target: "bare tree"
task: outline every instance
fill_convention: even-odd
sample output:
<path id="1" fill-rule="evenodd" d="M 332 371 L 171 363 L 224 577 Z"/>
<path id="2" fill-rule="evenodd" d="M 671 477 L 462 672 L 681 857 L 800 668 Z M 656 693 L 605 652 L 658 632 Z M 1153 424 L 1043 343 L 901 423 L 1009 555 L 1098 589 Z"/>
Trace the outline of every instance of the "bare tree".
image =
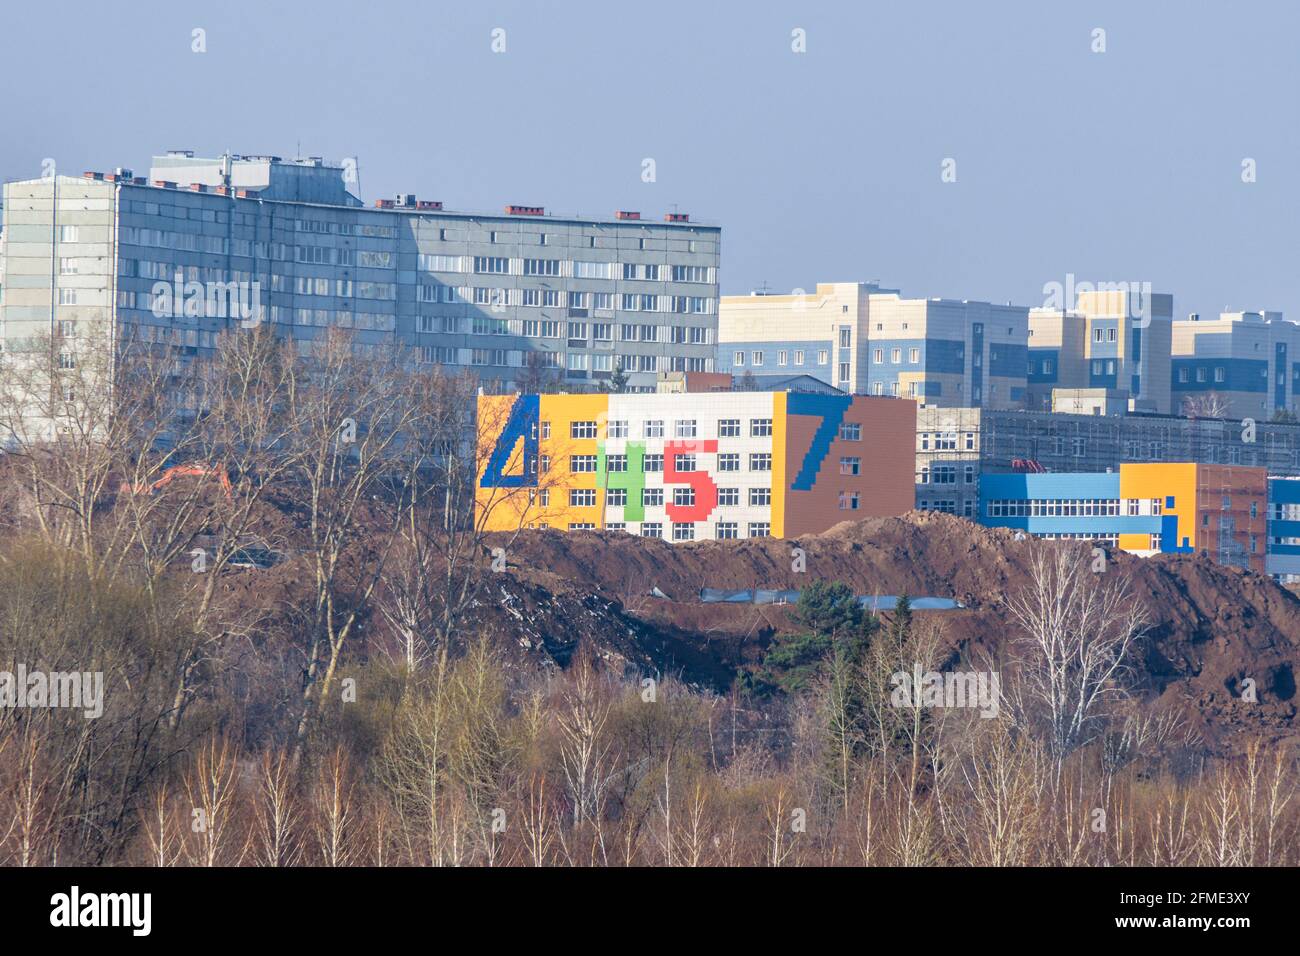
<path id="1" fill-rule="evenodd" d="M 1149 626 L 1142 605 L 1134 599 L 1126 580 L 1116 575 L 1094 572 L 1090 552 L 1074 546 L 1045 544 L 1036 548 L 1029 560 L 1028 584 L 1006 601 L 1011 620 L 1023 633 L 1014 640 L 1016 687 L 1009 697 L 1015 719 L 1046 742 L 1058 781 L 1064 761 L 1073 751 L 1095 739 L 1104 730 L 1112 703 L 1124 693 L 1119 681 L 1131 645 Z"/>
<path id="2" fill-rule="evenodd" d="M 397 537 L 382 588 L 377 595 L 377 607 L 399 641 L 409 668 L 427 651 L 443 653 L 474 605 L 482 599 L 491 580 L 494 554 L 501 555 L 497 567 L 504 570 L 511 549 L 523 528 L 545 522 L 559 511 L 560 472 L 542 470 L 540 460 L 526 461 L 522 443 L 511 454 L 502 469 L 508 473 L 530 476 L 527 484 L 484 487 L 479 478 L 485 461 L 509 420 L 514 398 L 492 398 L 476 403 L 477 383 L 472 377 L 435 374 L 423 377 L 419 391 L 421 427 L 406 447 L 413 460 L 396 524 Z M 562 452 L 564 444 L 557 440 L 551 454 Z"/>
<path id="3" fill-rule="evenodd" d="M 333 687 L 347 642 L 353 637 L 379 583 L 396 535 L 399 510 L 375 504 L 382 499 L 402 496 L 411 458 L 402 454 L 402 439 L 421 424 L 403 355 L 392 352 L 360 352 L 348 334 L 333 329 L 301 363 L 296 364 L 284 398 L 293 427 L 287 452 L 293 462 L 288 475 L 301 491 L 304 556 L 310 566 L 311 581 L 302 698 L 296 736 L 299 753 L 312 723 Z"/>
<path id="4" fill-rule="evenodd" d="M 1227 417 L 1230 409 L 1230 402 L 1218 392 L 1212 390 L 1204 393 L 1185 397 L 1183 403 L 1183 414 L 1189 418 L 1222 419 Z"/>

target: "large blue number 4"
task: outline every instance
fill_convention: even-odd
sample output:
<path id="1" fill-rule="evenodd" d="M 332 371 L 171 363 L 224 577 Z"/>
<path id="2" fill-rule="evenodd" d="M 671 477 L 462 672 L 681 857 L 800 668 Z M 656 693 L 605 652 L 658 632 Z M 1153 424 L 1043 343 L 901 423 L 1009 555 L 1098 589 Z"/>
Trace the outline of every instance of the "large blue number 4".
<path id="1" fill-rule="evenodd" d="M 515 399 L 504 427 L 498 436 L 485 468 L 480 484 L 484 488 L 532 487 L 538 485 L 538 476 L 535 468 L 538 452 L 538 433 L 540 418 L 540 396 L 535 394 L 524 394 Z M 521 439 L 524 443 L 524 456 L 520 474 L 504 474 L 505 469 L 511 464 L 511 455 Z"/>

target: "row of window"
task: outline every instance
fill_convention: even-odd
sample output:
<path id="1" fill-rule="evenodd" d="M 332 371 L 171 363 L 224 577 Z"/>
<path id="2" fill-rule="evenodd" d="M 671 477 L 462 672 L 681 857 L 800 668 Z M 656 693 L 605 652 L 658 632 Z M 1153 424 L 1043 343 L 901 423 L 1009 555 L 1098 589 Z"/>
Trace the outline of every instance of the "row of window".
<path id="1" fill-rule="evenodd" d="M 463 256 L 418 254 L 419 270 L 437 272 L 512 275 L 540 277 L 612 280 L 618 277 L 630 281 L 665 281 L 709 284 L 714 281 L 713 268 L 706 266 L 680 265 L 665 266 L 652 263 L 624 263 L 532 258 L 515 258 L 495 256 Z"/>
<path id="2" fill-rule="evenodd" d="M 1209 372 L 1205 366 L 1198 366 L 1195 370 L 1195 382 L 1200 383 L 1206 383 L 1209 378 Z M 1216 366 L 1213 370 L 1213 382 L 1222 383 L 1226 382 L 1226 367 Z M 1178 370 L 1178 383 L 1189 383 L 1191 379 L 1190 370 L 1184 367 Z M 1259 368 L 1260 378 L 1268 378 L 1268 373 L 1267 365 Z M 1278 372 L 1277 384 L 1285 384 L 1285 372 Z"/>
<path id="3" fill-rule="evenodd" d="M 597 503 L 597 489 L 568 489 L 568 503 L 570 507 L 594 507 Z M 749 506 L 764 507 L 771 505 L 771 487 L 754 487 L 747 489 L 746 499 Z M 640 504 L 644 507 L 661 507 L 665 505 L 665 487 L 641 489 Z M 672 505 L 689 508 L 696 504 L 696 489 L 689 487 L 673 487 L 672 492 Z M 734 487 L 718 488 L 718 506 L 723 507 L 739 507 L 741 503 L 741 489 Z M 628 503 L 628 489 L 613 488 L 606 491 L 605 505 L 609 507 L 625 507 Z M 539 504 L 544 507 L 549 505 L 549 489 L 541 489 L 537 497 Z"/>
<path id="4" fill-rule="evenodd" d="M 570 437 L 576 439 L 595 439 L 598 433 L 598 422 L 594 420 L 570 422 Z M 770 417 L 749 419 L 749 437 L 770 437 L 773 432 L 773 421 Z M 606 438 L 629 438 L 630 424 L 628 420 L 613 419 L 606 422 Z M 674 421 L 674 436 L 680 438 L 698 438 L 698 423 L 696 419 Z M 718 419 L 718 437 L 741 437 L 741 419 Z M 645 438 L 663 438 L 664 420 L 649 420 L 642 423 Z M 542 438 L 550 438 L 550 422 L 546 421 L 542 423 Z"/>
<path id="5" fill-rule="evenodd" d="M 765 351 L 755 350 L 750 353 L 750 364 L 754 367 L 763 367 L 765 363 Z M 743 368 L 746 364 L 746 353 L 742 350 L 735 350 L 733 357 L 733 366 Z M 806 357 L 804 349 L 793 350 L 794 366 L 804 366 Z M 829 350 L 824 349 L 818 350 L 816 365 L 825 367 L 829 361 Z M 788 366 L 789 350 L 777 350 L 777 366 Z"/>
<path id="6" fill-rule="evenodd" d="M 570 423 L 570 439 L 594 439 L 600 437 L 600 426 L 597 420 L 575 420 Z M 673 438 L 701 438 L 698 419 L 673 420 Z M 661 418 L 639 421 L 639 438 L 664 438 L 666 421 Z M 742 420 L 738 418 L 717 419 L 717 438 L 737 438 L 742 436 Z M 624 419 L 611 419 L 605 422 L 605 438 L 631 438 L 631 421 Z M 769 418 L 755 418 L 747 420 L 749 437 L 770 437 L 773 433 L 773 420 Z M 861 423 L 841 422 L 837 436 L 841 441 L 861 441 Z M 547 441 L 552 437 L 551 421 L 540 422 L 540 438 Z M 532 426 L 532 439 L 539 438 L 538 424 Z"/>
<path id="7" fill-rule="evenodd" d="M 938 485 L 956 484 L 958 479 L 957 466 L 952 464 L 934 464 L 922 467 L 917 474 L 916 480 L 917 484 L 927 485 L 931 484 Z M 976 468 L 974 464 L 964 465 L 964 483 L 968 485 L 974 484 L 976 479 Z"/>
<path id="8" fill-rule="evenodd" d="M 924 432 L 919 433 L 919 450 L 935 450 L 940 451 L 957 450 L 959 446 L 959 433 L 955 431 L 934 433 Z M 975 432 L 965 432 L 963 449 L 968 450 L 975 450 Z"/>
<path id="9" fill-rule="evenodd" d="M 569 455 L 570 473 L 597 473 L 597 455 Z M 770 472 L 772 468 L 772 454 L 767 452 L 755 452 L 748 455 L 749 470 L 753 472 Z M 698 471 L 696 456 L 690 453 L 676 453 L 674 458 L 676 472 L 681 473 Z M 661 473 L 664 469 L 664 454 L 658 453 L 643 455 L 643 472 L 648 473 Z M 627 455 L 608 455 L 607 460 L 607 472 L 620 473 L 627 471 Z M 728 459 L 728 467 L 720 467 L 719 471 L 739 471 L 739 455 L 719 455 L 720 465 L 723 458 Z M 550 458 L 546 455 L 540 455 L 540 469 L 543 474 L 549 472 Z"/>
<path id="10" fill-rule="evenodd" d="M 1145 499 L 992 499 L 985 504 L 987 517 L 1069 517 L 1118 516 L 1123 513 L 1129 516 L 1160 516 L 1163 512 L 1164 500 L 1159 498 Z"/>
<path id="11" fill-rule="evenodd" d="M 643 522 L 639 526 L 618 522 L 610 522 L 605 525 L 606 530 L 627 532 L 649 538 L 664 539 L 664 524 L 659 522 Z M 697 539 L 696 529 L 697 523 L 670 523 L 671 539 L 675 541 L 691 541 Z M 733 540 L 739 538 L 739 522 L 723 522 L 714 524 L 714 538 L 722 540 Z M 748 522 L 747 527 L 747 538 L 763 538 L 770 537 L 770 522 Z M 568 530 L 595 530 L 597 526 L 592 522 L 572 522 L 568 524 Z M 532 527 L 545 528 L 550 526 L 544 522 L 535 523 Z"/>
<path id="12" fill-rule="evenodd" d="M 465 316 L 420 314 L 417 318 L 417 331 L 424 333 L 495 335 L 509 335 L 533 338 L 566 338 L 570 345 L 586 344 L 587 340 L 612 344 L 616 341 L 708 346 L 712 339 L 712 328 L 697 326 L 617 325 L 611 322 L 562 321 L 550 319 L 510 319 L 481 315 Z"/>
<path id="13" fill-rule="evenodd" d="M 616 370 L 651 373 L 663 370 L 691 372 L 713 372 L 712 358 L 674 356 L 593 354 L 572 352 L 564 353 L 546 350 L 528 351 L 514 349 L 460 348 L 447 346 L 419 345 L 415 351 L 418 361 L 427 364 L 484 366 L 511 368 L 532 368 L 557 371 L 566 370 L 571 377 L 588 373 L 611 374 Z"/>

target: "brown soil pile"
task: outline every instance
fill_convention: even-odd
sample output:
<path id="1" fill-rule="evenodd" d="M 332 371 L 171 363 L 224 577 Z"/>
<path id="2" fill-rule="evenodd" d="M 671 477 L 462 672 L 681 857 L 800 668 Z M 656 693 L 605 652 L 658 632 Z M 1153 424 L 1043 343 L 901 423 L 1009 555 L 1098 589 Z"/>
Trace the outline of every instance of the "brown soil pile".
<path id="1" fill-rule="evenodd" d="M 793 542 L 769 539 L 673 544 L 615 533 L 524 531 L 509 548 L 510 575 L 519 583 L 553 595 L 597 597 L 587 614 L 617 615 L 625 626 L 581 624 L 586 631 L 618 633 L 616 656 L 719 688 L 726 686 L 740 664 L 757 659 L 772 636 L 796 628 L 788 607 L 700 603 L 700 588 L 800 588 L 813 580 L 843 581 L 861 594 L 952 597 L 966 610 L 922 613 L 941 615 L 956 652 L 1004 652 L 1013 636 L 1003 601 L 1027 579 L 1027 560 L 1034 549 L 1057 546 L 938 513 L 914 513 L 903 517 L 848 522 Z M 1145 559 L 1111 551 L 1106 573 L 1126 578 L 1153 623 L 1131 661 L 1136 683 L 1151 704 L 1179 706 L 1214 749 L 1230 748 L 1239 733 L 1294 740 L 1295 676 L 1300 667 L 1300 599 L 1264 576 L 1219 566 L 1203 556 L 1161 556 Z M 1258 702 L 1241 700 L 1240 689 L 1245 678 L 1254 679 Z M 793 547 L 804 549 L 807 573 L 792 570 Z M 655 587 L 667 597 L 650 596 Z"/>

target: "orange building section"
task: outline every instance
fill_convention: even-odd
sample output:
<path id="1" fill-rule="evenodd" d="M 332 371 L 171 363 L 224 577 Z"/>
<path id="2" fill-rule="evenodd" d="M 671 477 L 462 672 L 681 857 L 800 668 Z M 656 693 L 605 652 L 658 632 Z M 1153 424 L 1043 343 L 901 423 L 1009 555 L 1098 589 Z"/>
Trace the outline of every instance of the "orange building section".
<path id="1" fill-rule="evenodd" d="M 783 396 L 789 401 L 785 422 L 785 497 L 780 535 L 787 538 L 822 531 L 842 521 L 905 514 L 915 508 L 915 451 L 917 404 L 912 399 L 855 396 L 847 408 L 810 489 L 795 488 L 801 465 L 815 438 L 820 421 L 816 416 L 798 414 L 798 395 Z"/>
<path id="2" fill-rule="evenodd" d="M 1123 463 L 1120 472 L 1120 493 L 1123 509 L 1129 501 L 1160 501 L 1163 520 L 1176 519 L 1176 537 L 1161 542 L 1161 551 L 1185 550 L 1205 553 L 1221 563 L 1231 563 L 1229 557 L 1245 562 L 1253 570 L 1264 572 L 1267 546 L 1267 470 L 1259 467 L 1186 463 Z M 1149 534 L 1122 533 L 1118 538 L 1119 547 L 1132 551 L 1157 550 Z"/>
<path id="3" fill-rule="evenodd" d="M 1237 543 L 1248 558 L 1250 568 L 1261 573 L 1265 572 L 1265 556 L 1267 548 L 1267 470 L 1259 467 L 1224 465 L 1197 465 L 1197 499 L 1196 548 L 1215 557 L 1229 540 Z"/>

